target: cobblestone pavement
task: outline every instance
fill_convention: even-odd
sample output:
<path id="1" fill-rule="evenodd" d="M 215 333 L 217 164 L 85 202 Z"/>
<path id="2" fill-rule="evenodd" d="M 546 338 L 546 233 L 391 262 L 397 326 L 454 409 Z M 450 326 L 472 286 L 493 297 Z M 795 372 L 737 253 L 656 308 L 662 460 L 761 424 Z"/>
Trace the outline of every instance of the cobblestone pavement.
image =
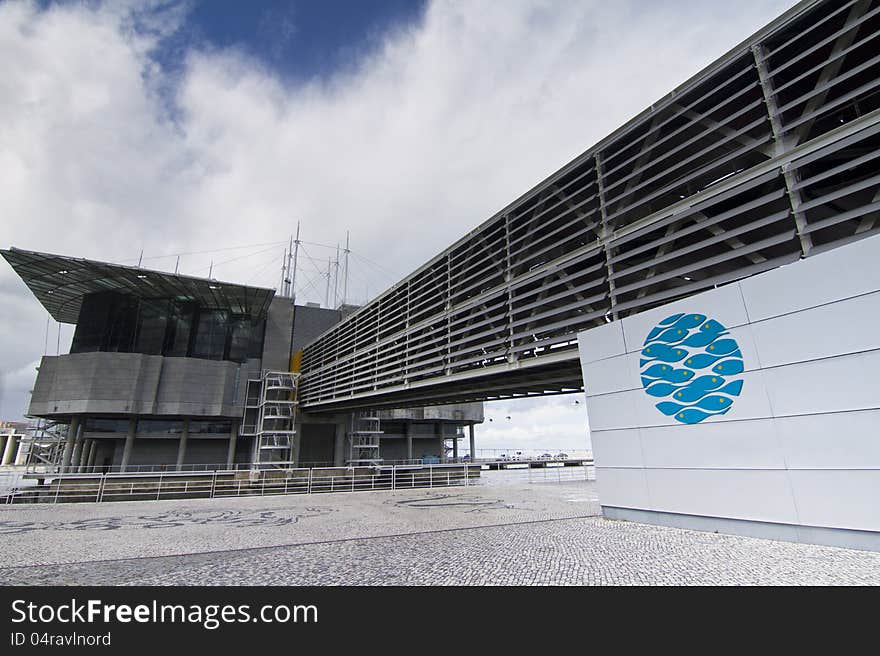
<path id="1" fill-rule="evenodd" d="M 698 532 L 601 519 L 593 482 L 490 485 L 478 487 L 294 497 L 48 506 L 0 510 L 0 556 L 8 566 L 0 569 L 0 584 L 241 585 L 400 584 L 405 585 L 616 584 L 880 584 L 880 554 Z"/>

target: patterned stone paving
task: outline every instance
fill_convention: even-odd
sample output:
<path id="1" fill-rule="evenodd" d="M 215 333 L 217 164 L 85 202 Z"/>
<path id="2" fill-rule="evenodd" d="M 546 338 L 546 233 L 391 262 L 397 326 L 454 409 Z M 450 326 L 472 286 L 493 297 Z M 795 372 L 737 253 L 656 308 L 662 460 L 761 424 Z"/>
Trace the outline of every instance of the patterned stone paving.
<path id="1" fill-rule="evenodd" d="M 880 553 L 770 541 L 605 520 L 599 517 L 594 482 L 527 483 L 510 476 L 508 485 L 500 473 L 494 484 L 463 488 L 287 497 L 22 507 L 0 510 L 1 584 L 224 585 L 528 585 L 657 584 L 667 585 L 812 584 L 880 584 Z"/>

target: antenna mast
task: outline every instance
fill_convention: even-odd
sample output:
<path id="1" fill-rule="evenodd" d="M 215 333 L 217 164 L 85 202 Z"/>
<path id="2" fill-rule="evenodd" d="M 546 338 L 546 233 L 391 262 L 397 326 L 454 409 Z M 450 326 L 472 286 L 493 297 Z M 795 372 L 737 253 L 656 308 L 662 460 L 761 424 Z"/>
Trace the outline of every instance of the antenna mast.
<path id="1" fill-rule="evenodd" d="M 342 301 L 342 305 L 346 304 L 347 298 L 348 281 L 349 271 L 350 236 L 350 233 L 347 229 L 346 234 L 346 243 L 344 253 L 344 280 Z"/>
<path id="2" fill-rule="evenodd" d="M 291 234 L 289 247 L 287 251 L 287 274 L 285 278 L 286 290 L 286 297 L 292 297 L 291 265 L 291 261 L 293 248 L 293 237 Z"/>
<path id="3" fill-rule="evenodd" d="M 340 251 L 339 246 L 337 243 L 336 252 L 336 259 L 334 265 L 334 281 L 333 298 L 334 310 L 337 306 L 338 300 L 338 289 L 339 267 L 339 255 Z"/>
<path id="4" fill-rule="evenodd" d="M 326 285 L 325 302 L 326 307 L 330 309 L 330 283 L 332 262 L 332 258 L 328 258 L 328 267 L 326 275 L 327 281 Z"/>
<path id="5" fill-rule="evenodd" d="M 286 269 L 287 255 L 286 250 L 285 250 L 282 257 L 282 263 L 281 280 L 278 292 L 278 296 L 284 296 L 285 294 Z"/>
<path id="6" fill-rule="evenodd" d="M 291 302 L 295 304 L 296 293 L 296 289 L 295 285 L 298 262 L 298 255 L 300 243 L 300 223 L 298 220 L 297 225 L 296 237 L 294 249 L 293 266 L 292 274 L 289 271 L 290 285 L 290 294 Z"/>

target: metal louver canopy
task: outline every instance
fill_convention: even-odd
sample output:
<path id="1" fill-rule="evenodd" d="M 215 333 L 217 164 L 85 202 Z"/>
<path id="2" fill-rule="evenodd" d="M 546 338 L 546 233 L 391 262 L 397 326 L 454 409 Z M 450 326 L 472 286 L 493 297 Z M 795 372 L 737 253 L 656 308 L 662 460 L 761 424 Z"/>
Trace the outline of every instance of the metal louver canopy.
<path id="1" fill-rule="evenodd" d="M 0 252 L 54 319 L 60 323 L 77 324 L 83 296 L 96 292 L 116 291 L 130 294 L 139 298 L 170 298 L 197 303 L 202 308 L 227 310 L 233 313 L 258 318 L 265 314 L 274 295 L 274 290 L 181 275 L 140 268 L 65 256 L 10 248 Z"/>

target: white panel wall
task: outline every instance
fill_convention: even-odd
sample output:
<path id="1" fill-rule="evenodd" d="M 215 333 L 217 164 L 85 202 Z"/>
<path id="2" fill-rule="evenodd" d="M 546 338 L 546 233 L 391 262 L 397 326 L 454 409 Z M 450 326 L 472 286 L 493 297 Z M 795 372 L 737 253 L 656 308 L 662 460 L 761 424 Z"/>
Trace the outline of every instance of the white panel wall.
<path id="1" fill-rule="evenodd" d="M 601 505 L 606 507 L 821 528 L 880 531 L 880 237 L 874 237 L 582 333 L 578 336 Z M 745 369 L 743 390 L 728 413 L 691 425 L 678 423 L 653 407 L 659 400 L 644 393 L 639 374 L 639 354 L 648 331 L 674 313 L 699 313 L 723 323 L 742 350 Z"/>

